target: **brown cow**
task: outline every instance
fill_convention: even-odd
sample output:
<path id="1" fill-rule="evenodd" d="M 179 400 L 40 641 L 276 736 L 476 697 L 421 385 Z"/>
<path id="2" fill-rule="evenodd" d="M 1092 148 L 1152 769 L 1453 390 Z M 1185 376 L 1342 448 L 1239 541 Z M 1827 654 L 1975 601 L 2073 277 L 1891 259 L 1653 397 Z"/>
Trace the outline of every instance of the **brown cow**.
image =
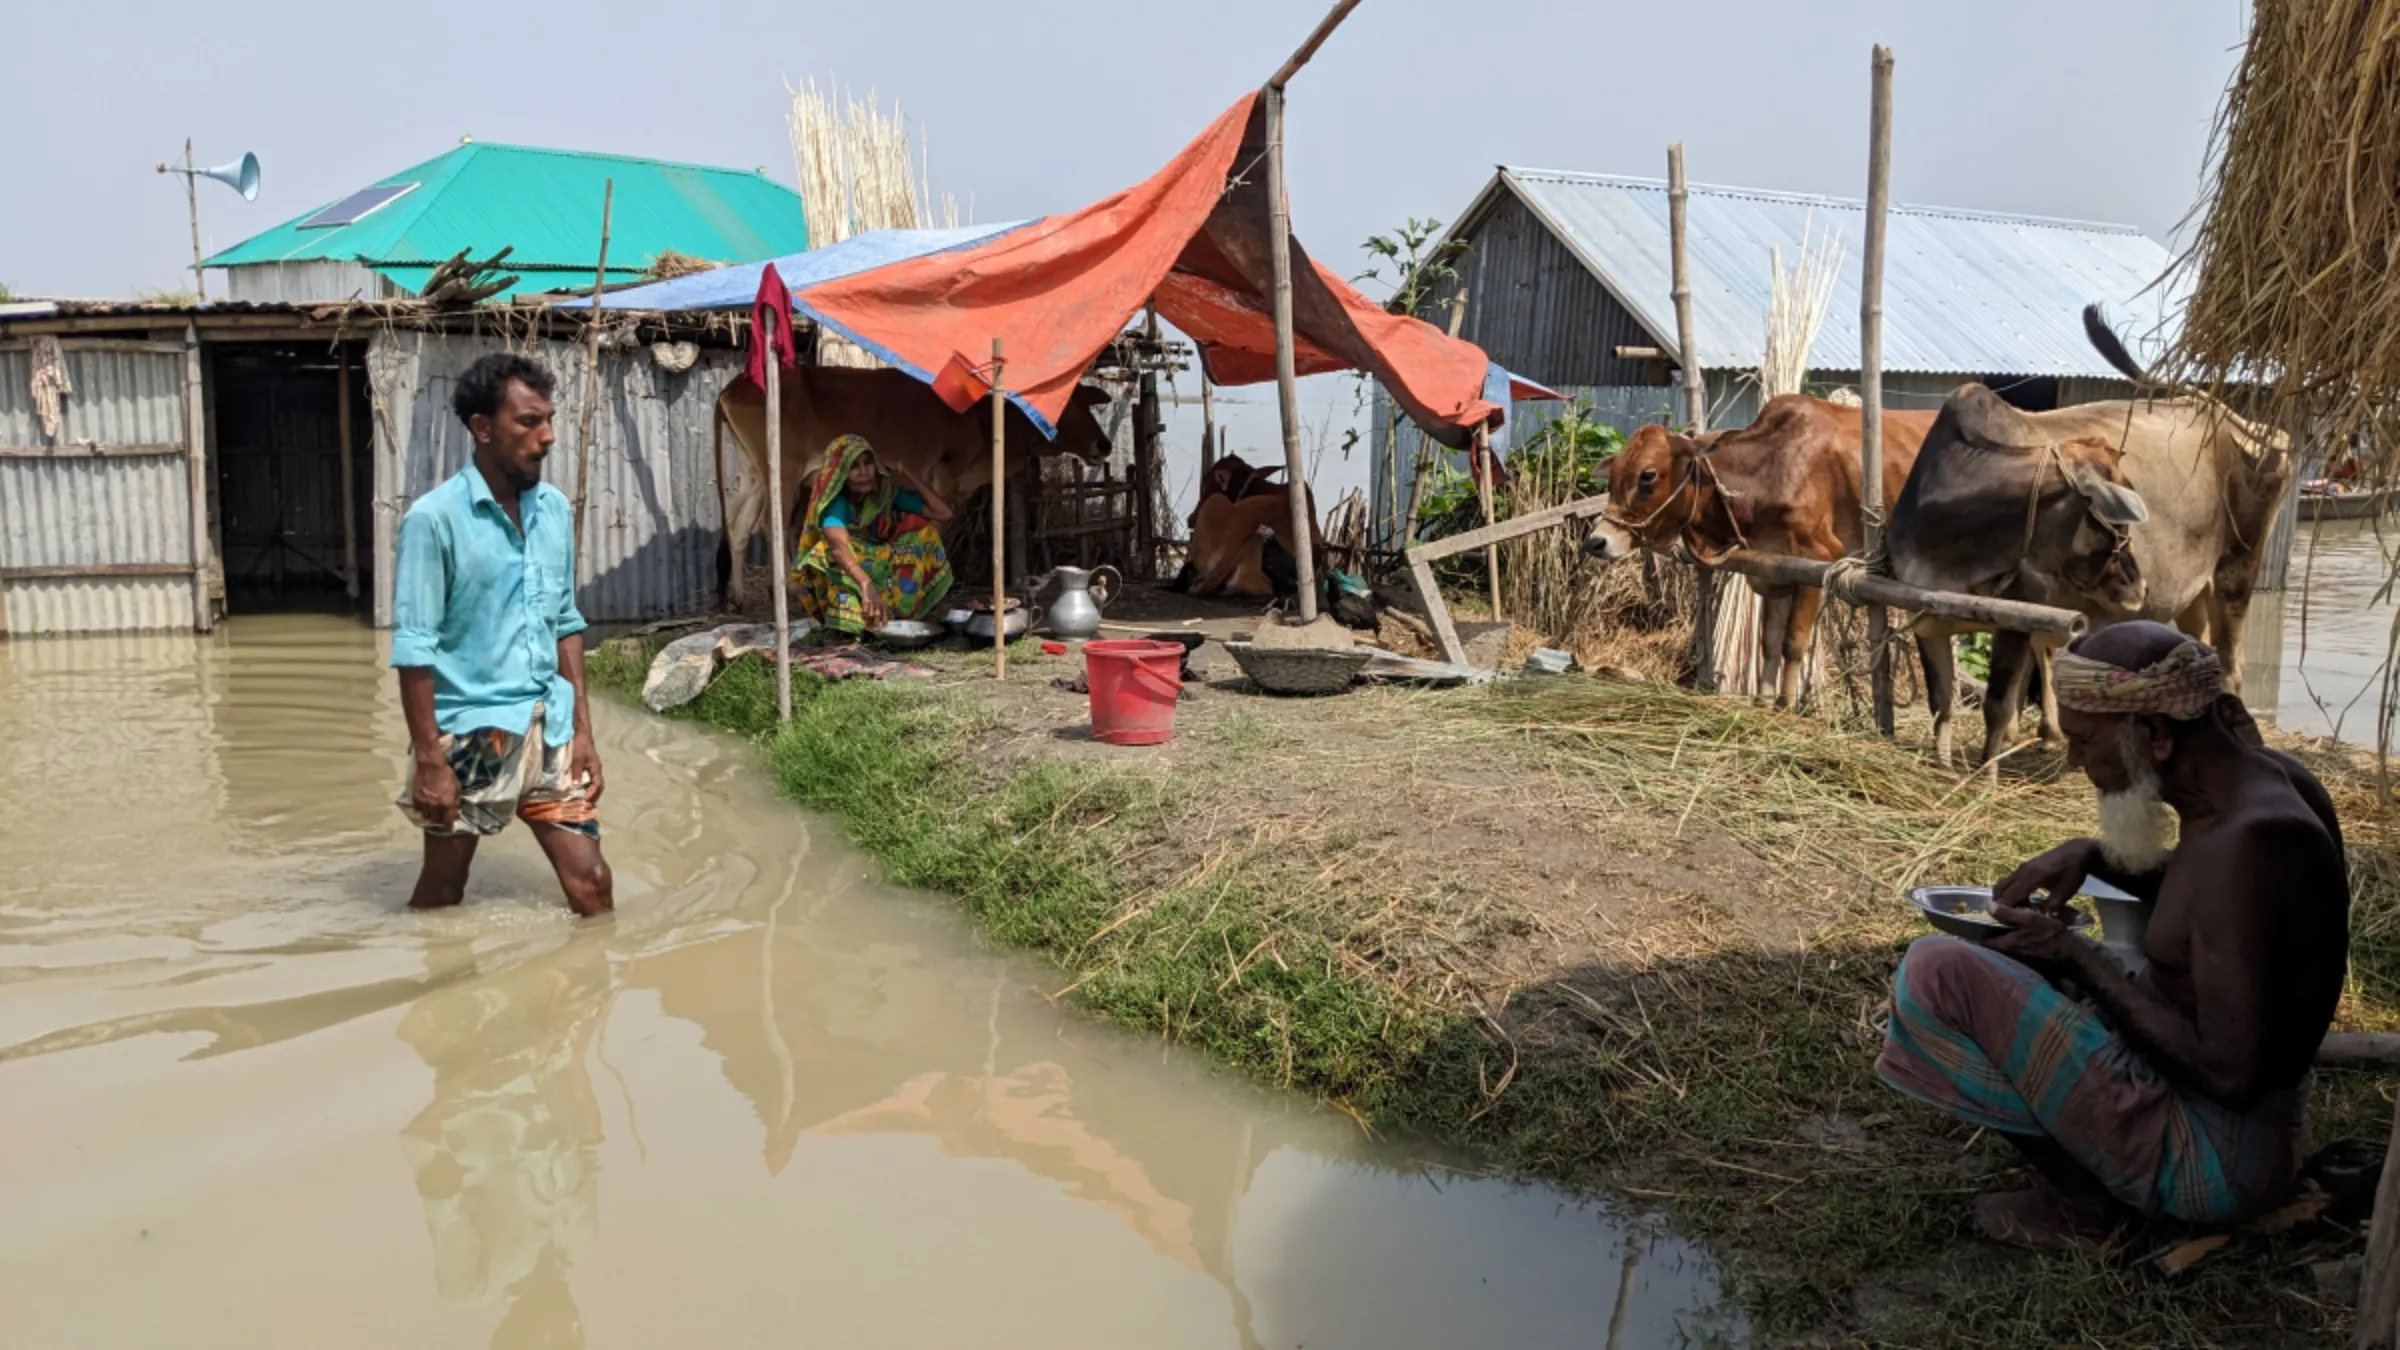
<path id="1" fill-rule="evenodd" d="M 1287 488 L 1279 486 L 1237 501 L 1219 492 L 1205 497 L 1197 510 L 1190 551 L 1174 587 L 1202 597 L 1220 595 L 1270 597 L 1277 589 L 1265 566 L 1267 536 L 1289 528 L 1290 501 Z M 1311 501 L 1311 529 L 1316 529 Z M 1315 541 L 1320 558 L 1322 540 Z"/>
<path id="2" fill-rule="evenodd" d="M 863 435 L 886 463 L 907 465 L 955 507 L 991 481 L 991 434 L 988 408 L 955 414 L 926 384 L 899 370 L 801 366 L 783 381 L 781 423 L 783 498 L 772 518 L 789 522 L 829 443 L 843 434 Z M 749 462 L 747 489 L 727 508 L 727 539 L 737 553 L 767 522 L 764 392 L 747 379 L 735 379 L 722 393 L 718 407 L 730 437 Z M 1066 453 L 1094 462 L 1106 459 L 1111 446 L 1093 410 L 1109 400 L 1105 391 L 1089 385 L 1078 387 L 1059 423 L 1056 440 L 1045 439 L 1019 408 L 1008 405 L 1006 436 L 1011 455 Z M 742 604 L 742 567 L 732 571 L 732 602 Z"/>
<path id="3" fill-rule="evenodd" d="M 1283 487 L 1272 479 L 1285 470 L 1281 465 L 1255 467 L 1236 455 L 1227 455 L 1214 463 L 1200 485 L 1200 500 L 1187 518 L 1187 527 L 1197 527 L 1200 507 L 1212 496 L 1222 496 L 1237 502 L 1249 496 Z"/>
<path id="4" fill-rule="evenodd" d="M 1627 557 L 1638 547 L 1666 553 L 1683 546 L 1704 559 L 1738 547 L 1831 563 L 1857 550 L 1861 543 L 1861 410 L 1797 394 L 1770 400 L 1751 426 L 1693 439 L 1654 425 L 1641 427 L 1611 462 L 1608 518 L 1595 525 L 1583 548 L 1603 560 Z M 1794 705 L 1824 595 L 1820 589 L 1754 583 L 1764 603 L 1760 638 L 1762 679 L 1777 685 L 1776 708 Z M 1935 415 L 1930 412 L 1884 411 L 1884 502 L 1897 499 Z"/>

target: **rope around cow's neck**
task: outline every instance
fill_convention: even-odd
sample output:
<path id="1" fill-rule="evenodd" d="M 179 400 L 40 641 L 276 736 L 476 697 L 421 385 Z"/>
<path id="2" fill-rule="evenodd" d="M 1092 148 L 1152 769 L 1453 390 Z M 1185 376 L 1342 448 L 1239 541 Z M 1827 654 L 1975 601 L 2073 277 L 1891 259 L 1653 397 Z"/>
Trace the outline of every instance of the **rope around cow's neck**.
<path id="1" fill-rule="evenodd" d="M 1638 521 L 1629 521 L 1608 513 L 1603 514 L 1602 519 L 1632 534 L 1638 540 L 1646 534 L 1647 528 L 1681 497 L 1697 489 L 1700 473 L 1705 469 L 1735 538 L 1733 548 L 1720 552 L 1712 557 L 1700 546 L 1696 533 L 1699 513 L 1697 509 L 1681 532 L 1680 541 L 1694 559 L 1711 566 L 1717 565 L 1734 550 L 1747 547 L 1746 536 L 1730 504 L 1731 492 L 1723 485 L 1721 476 L 1713 466 L 1705 464 L 1701 456 L 1695 454 L 1688 462 L 1684 480 L 1654 508 Z"/>

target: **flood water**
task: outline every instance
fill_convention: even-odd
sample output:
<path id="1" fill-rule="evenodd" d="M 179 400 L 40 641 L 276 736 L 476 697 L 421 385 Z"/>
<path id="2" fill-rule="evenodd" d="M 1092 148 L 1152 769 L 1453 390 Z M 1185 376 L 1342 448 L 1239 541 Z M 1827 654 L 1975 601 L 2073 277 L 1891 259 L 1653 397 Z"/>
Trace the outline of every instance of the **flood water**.
<path id="1" fill-rule="evenodd" d="M 2388 673 L 2387 655 L 2393 634 L 2394 604 L 2387 587 L 2400 546 L 2400 518 L 2380 521 L 2302 522 L 2290 562 L 2287 593 L 2281 598 L 2283 637 L 2277 719 L 2282 728 L 2313 735 L 2332 735 L 2370 749 L 2376 745 L 2380 691 Z"/>
<path id="2" fill-rule="evenodd" d="M 946 904 L 885 889 L 828 829 L 777 799 L 747 747 L 602 701 L 596 722 L 610 782 L 603 813 L 620 914 L 574 922 L 521 827 L 485 844 L 467 906 L 431 916 L 405 911 L 417 840 L 391 807 L 406 740 L 376 635 L 336 619 L 237 619 L 217 636 L 0 642 L 0 1318 L 5 1344 L 24 1347 L 1182 1346 L 1239 1347 L 1658 1346 L 1738 1340 L 1708 1264 L 1692 1247 L 1589 1204 L 1429 1164 L 1423 1149 L 1367 1142 L 1346 1118 L 1216 1076 L 1189 1057 L 1104 1031 L 1050 1004 L 1054 970 L 981 948 Z"/>

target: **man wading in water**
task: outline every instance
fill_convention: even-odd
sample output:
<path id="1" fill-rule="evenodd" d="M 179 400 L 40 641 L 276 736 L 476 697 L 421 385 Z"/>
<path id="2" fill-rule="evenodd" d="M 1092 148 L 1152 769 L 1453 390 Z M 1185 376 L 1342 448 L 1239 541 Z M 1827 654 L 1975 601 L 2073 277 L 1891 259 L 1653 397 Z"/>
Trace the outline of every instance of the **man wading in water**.
<path id="1" fill-rule="evenodd" d="M 413 771 L 397 805 L 425 834 L 423 867 L 409 904 L 416 909 L 460 904 L 478 840 L 503 830 L 511 814 L 526 820 L 553 866 L 571 908 L 586 917 L 613 909 L 613 882 L 600 848 L 597 809 L 604 785 L 586 697 L 582 632 L 587 625 L 574 600 L 573 512 L 565 495 L 540 481 L 541 466 L 554 441 L 552 379 L 540 366 L 522 356 L 493 354 L 476 361 L 457 381 L 452 407 L 476 442 L 470 464 L 413 504 L 402 521 L 395 579 L 393 656 L 413 754 Z"/>
<path id="2" fill-rule="evenodd" d="M 2295 1181 L 2305 1146 L 2309 1071 L 2344 986 L 2350 893 L 2339 827 L 2325 789 L 2296 761 L 2262 747 L 2240 699 L 2227 695 L 2214 650 L 2160 624 L 2126 623 L 2086 636 L 2053 663 L 2069 757 L 2100 792 L 2101 838 L 2071 841 L 2026 864 L 1995 888 L 1996 915 L 2012 927 L 1981 945 L 1935 936 L 1913 943 L 1896 976 L 1889 1035 L 1876 1069 L 1894 1089 L 2010 1139 L 2049 1184 L 2032 1191 L 1981 1196 L 1975 1215 L 1987 1237 L 2046 1249 L 2111 1230 L 2129 1211 L 2209 1224 L 2245 1219 L 2278 1202 Z M 2056 917 L 2089 877 L 2103 878 L 2148 904 L 2147 973 L 2129 977 L 2098 945 L 2068 931 Z M 2064 978 L 2089 998 L 2074 1002 L 2050 981 Z M 2180 822 L 2180 841 L 2169 846 L 2170 814 Z"/>

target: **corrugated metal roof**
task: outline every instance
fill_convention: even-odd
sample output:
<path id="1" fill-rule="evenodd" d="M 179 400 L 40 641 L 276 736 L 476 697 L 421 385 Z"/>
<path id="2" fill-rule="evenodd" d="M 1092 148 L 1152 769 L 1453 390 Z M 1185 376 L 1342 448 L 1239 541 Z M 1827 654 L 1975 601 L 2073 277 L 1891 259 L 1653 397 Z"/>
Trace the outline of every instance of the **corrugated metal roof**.
<path id="1" fill-rule="evenodd" d="M 512 246 L 506 266 L 525 277 L 518 290 L 545 291 L 578 284 L 588 288 L 598 252 L 604 180 L 614 180 L 609 275 L 631 278 L 669 249 L 716 262 L 750 262 L 806 249 L 807 232 L 799 194 L 759 173 L 649 159 L 476 142 L 379 180 L 377 185 L 416 183 L 418 187 L 349 225 L 303 230 L 300 224 L 328 204 L 320 202 L 291 220 L 206 260 L 210 267 L 307 260 L 357 261 L 383 269 L 429 268 L 465 249 L 479 257 Z M 413 273 L 397 269 L 386 274 L 403 280 Z"/>
<path id="2" fill-rule="evenodd" d="M 1884 370 L 1898 372 L 2117 377 L 2089 344 L 2080 325 L 2083 306 L 2100 302 L 2142 356 L 2155 349 L 2165 313 L 2180 313 L 2180 299 L 2149 288 L 2171 265 L 2167 249 L 2128 226 L 1894 204 L 1889 213 L 1884 290 Z M 1812 367 L 1833 372 L 1859 367 L 1858 314 L 1864 211 L 1861 201 L 1694 184 L 1690 190 L 1688 224 L 1695 322 L 1704 367 L 1754 368 L 1761 359 L 1770 289 L 1770 249 L 1781 249 L 1787 268 L 1797 260 L 1805 232 L 1841 235 L 1842 273 L 1812 351 Z M 1667 189 L 1664 181 L 1503 166 L 1479 203 L 1513 190 L 1667 349 L 1674 347 Z M 1471 210 L 1452 233 L 1470 233 L 1478 214 Z"/>

